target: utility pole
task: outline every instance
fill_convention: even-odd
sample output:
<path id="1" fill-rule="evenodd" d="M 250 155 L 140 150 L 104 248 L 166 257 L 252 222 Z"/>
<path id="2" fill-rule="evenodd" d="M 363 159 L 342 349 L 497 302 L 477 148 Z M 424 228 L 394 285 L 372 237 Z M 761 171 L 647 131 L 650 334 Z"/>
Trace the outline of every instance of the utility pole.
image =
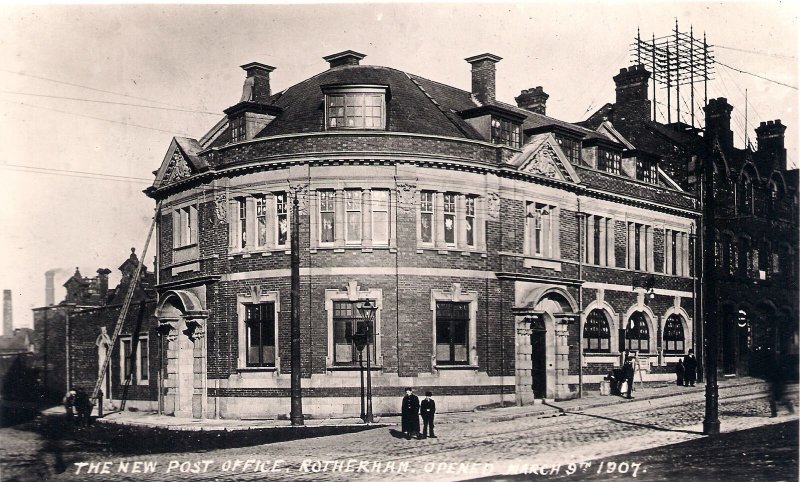
<path id="1" fill-rule="evenodd" d="M 300 280 L 299 233 L 299 190 L 295 190 L 292 211 L 291 248 L 291 407 L 290 418 L 292 426 L 300 426 L 304 425 L 302 406 L 301 377 L 300 326 L 300 309 L 299 302 Z"/>
<path id="2" fill-rule="evenodd" d="M 705 417 L 703 421 L 703 434 L 708 435 L 715 435 L 720 433 L 720 422 L 718 416 L 718 390 L 717 377 L 719 325 L 717 304 L 716 273 L 714 250 L 714 223 L 715 205 L 713 177 L 714 166 L 713 158 L 716 153 L 712 153 L 703 159 L 701 185 L 703 205 L 702 209 L 703 231 L 703 280 L 702 284 L 704 313 L 703 314 L 706 349 L 706 362 Z"/>

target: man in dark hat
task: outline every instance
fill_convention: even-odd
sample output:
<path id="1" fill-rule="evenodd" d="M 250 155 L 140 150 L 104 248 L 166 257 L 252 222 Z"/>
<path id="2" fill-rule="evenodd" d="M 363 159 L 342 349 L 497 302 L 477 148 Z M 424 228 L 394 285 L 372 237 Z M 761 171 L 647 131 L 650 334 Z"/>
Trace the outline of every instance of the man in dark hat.
<path id="1" fill-rule="evenodd" d="M 425 391 L 426 398 L 420 403 L 420 411 L 423 421 L 423 438 L 428 438 L 428 430 L 430 427 L 430 438 L 437 438 L 434 433 L 434 418 L 436 410 L 435 402 L 432 398 L 432 391 Z"/>
<path id="2" fill-rule="evenodd" d="M 684 357 L 683 362 L 685 372 L 684 379 L 684 386 L 695 386 L 697 374 L 698 363 L 694 353 L 693 349 L 689 349 L 688 354 Z"/>
<path id="3" fill-rule="evenodd" d="M 401 429 L 408 439 L 417 436 L 419 433 L 419 411 L 420 405 L 418 397 L 413 394 L 412 388 L 408 387 L 405 391 L 406 395 L 404 397 L 402 402 L 401 419 Z"/>

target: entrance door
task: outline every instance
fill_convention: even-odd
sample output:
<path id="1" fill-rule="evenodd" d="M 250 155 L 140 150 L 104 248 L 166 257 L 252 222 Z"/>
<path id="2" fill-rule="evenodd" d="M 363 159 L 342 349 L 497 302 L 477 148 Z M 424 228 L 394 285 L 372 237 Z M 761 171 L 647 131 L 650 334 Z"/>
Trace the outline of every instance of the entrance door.
<path id="1" fill-rule="evenodd" d="M 543 320 L 538 320 L 532 323 L 531 342 L 531 364 L 532 388 L 535 398 L 545 399 L 546 391 L 546 330 Z"/>
<path id="2" fill-rule="evenodd" d="M 751 327 L 749 323 L 742 327 L 737 326 L 738 349 L 737 368 L 738 375 L 750 375 L 750 345 Z"/>

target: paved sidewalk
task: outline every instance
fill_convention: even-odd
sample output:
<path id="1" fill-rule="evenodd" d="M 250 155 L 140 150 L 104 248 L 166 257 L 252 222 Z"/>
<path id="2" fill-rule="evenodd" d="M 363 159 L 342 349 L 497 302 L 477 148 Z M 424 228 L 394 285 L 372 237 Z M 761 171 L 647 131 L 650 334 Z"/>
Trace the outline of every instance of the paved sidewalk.
<path id="1" fill-rule="evenodd" d="M 459 424 L 467 422 L 502 422 L 528 417 L 556 416 L 565 412 L 578 412 L 595 407 L 626 404 L 635 401 L 650 400 L 679 395 L 702 394 L 705 389 L 705 384 L 699 384 L 694 387 L 681 387 L 667 383 L 660 385 L 640 386 L 636 385 L 633 400 L 611 395 L 602 397 L 597 391 L 585 392 L 583 398 L 556 402 L 538 401 L 532 405 L 492 408 L 463 412 L 437 413 L 436 424 Z M 102 418 L 97 418 L 96 423 L 122 426 L 146 427 L 180 431 L 232 431 L 291 427 L 291 421 L 283 419 L 245 420 L 233 419 L 189 419 L 157 414 L 153 412 L 110 412 Z M 306 427 L 352 427 L 365 425 L 360 418 L 327 418 L 325 419 L 308 419 L 304 421 Z M 720 390 L 740 386 L 765 386 L 764 381 L 754 378 L 745 377 L 720 380 Z M 392 426 L 400 424 L 400 415 L 375 416 L 375 426 Z M 43 412 L 45 416 L 63 415 L 63 407 L 54 407 Z"/>

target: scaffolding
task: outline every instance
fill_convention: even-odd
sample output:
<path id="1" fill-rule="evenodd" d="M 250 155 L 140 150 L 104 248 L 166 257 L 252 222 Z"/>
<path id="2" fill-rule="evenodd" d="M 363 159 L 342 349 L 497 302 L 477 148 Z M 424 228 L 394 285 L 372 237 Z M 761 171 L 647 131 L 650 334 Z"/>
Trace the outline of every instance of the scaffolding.
<path id="1" fill-rule="evenodd" d="M 693 129 L 695 125 L 695 84 L 703 82 L 703 106 L 707 105 L 708 97 L 708 81 L 713 79 L 715 62 L 713 54 L 713 47 L 708 44 L 704 32 L 702 40 L 694 37 L 692 26 L 688 32 L 681 32 L 676 18 L 674 30 L 668 35 L 657 37 L 653 34 L 651 40 L 643 40 L 638 29 L 635 42 L 631 44 L 632 61 L 641 64 L 652 73 L 653 83 L 653 119 L 656 120 L 658 99 L 657 92 L 657 84 L 666 92 L 666 124 L 672 124 L 672 101 L 674 95 L 676 122 L 681 124 L 681 86 L 689 86 L 690 106 L 690 122 Z"/>

